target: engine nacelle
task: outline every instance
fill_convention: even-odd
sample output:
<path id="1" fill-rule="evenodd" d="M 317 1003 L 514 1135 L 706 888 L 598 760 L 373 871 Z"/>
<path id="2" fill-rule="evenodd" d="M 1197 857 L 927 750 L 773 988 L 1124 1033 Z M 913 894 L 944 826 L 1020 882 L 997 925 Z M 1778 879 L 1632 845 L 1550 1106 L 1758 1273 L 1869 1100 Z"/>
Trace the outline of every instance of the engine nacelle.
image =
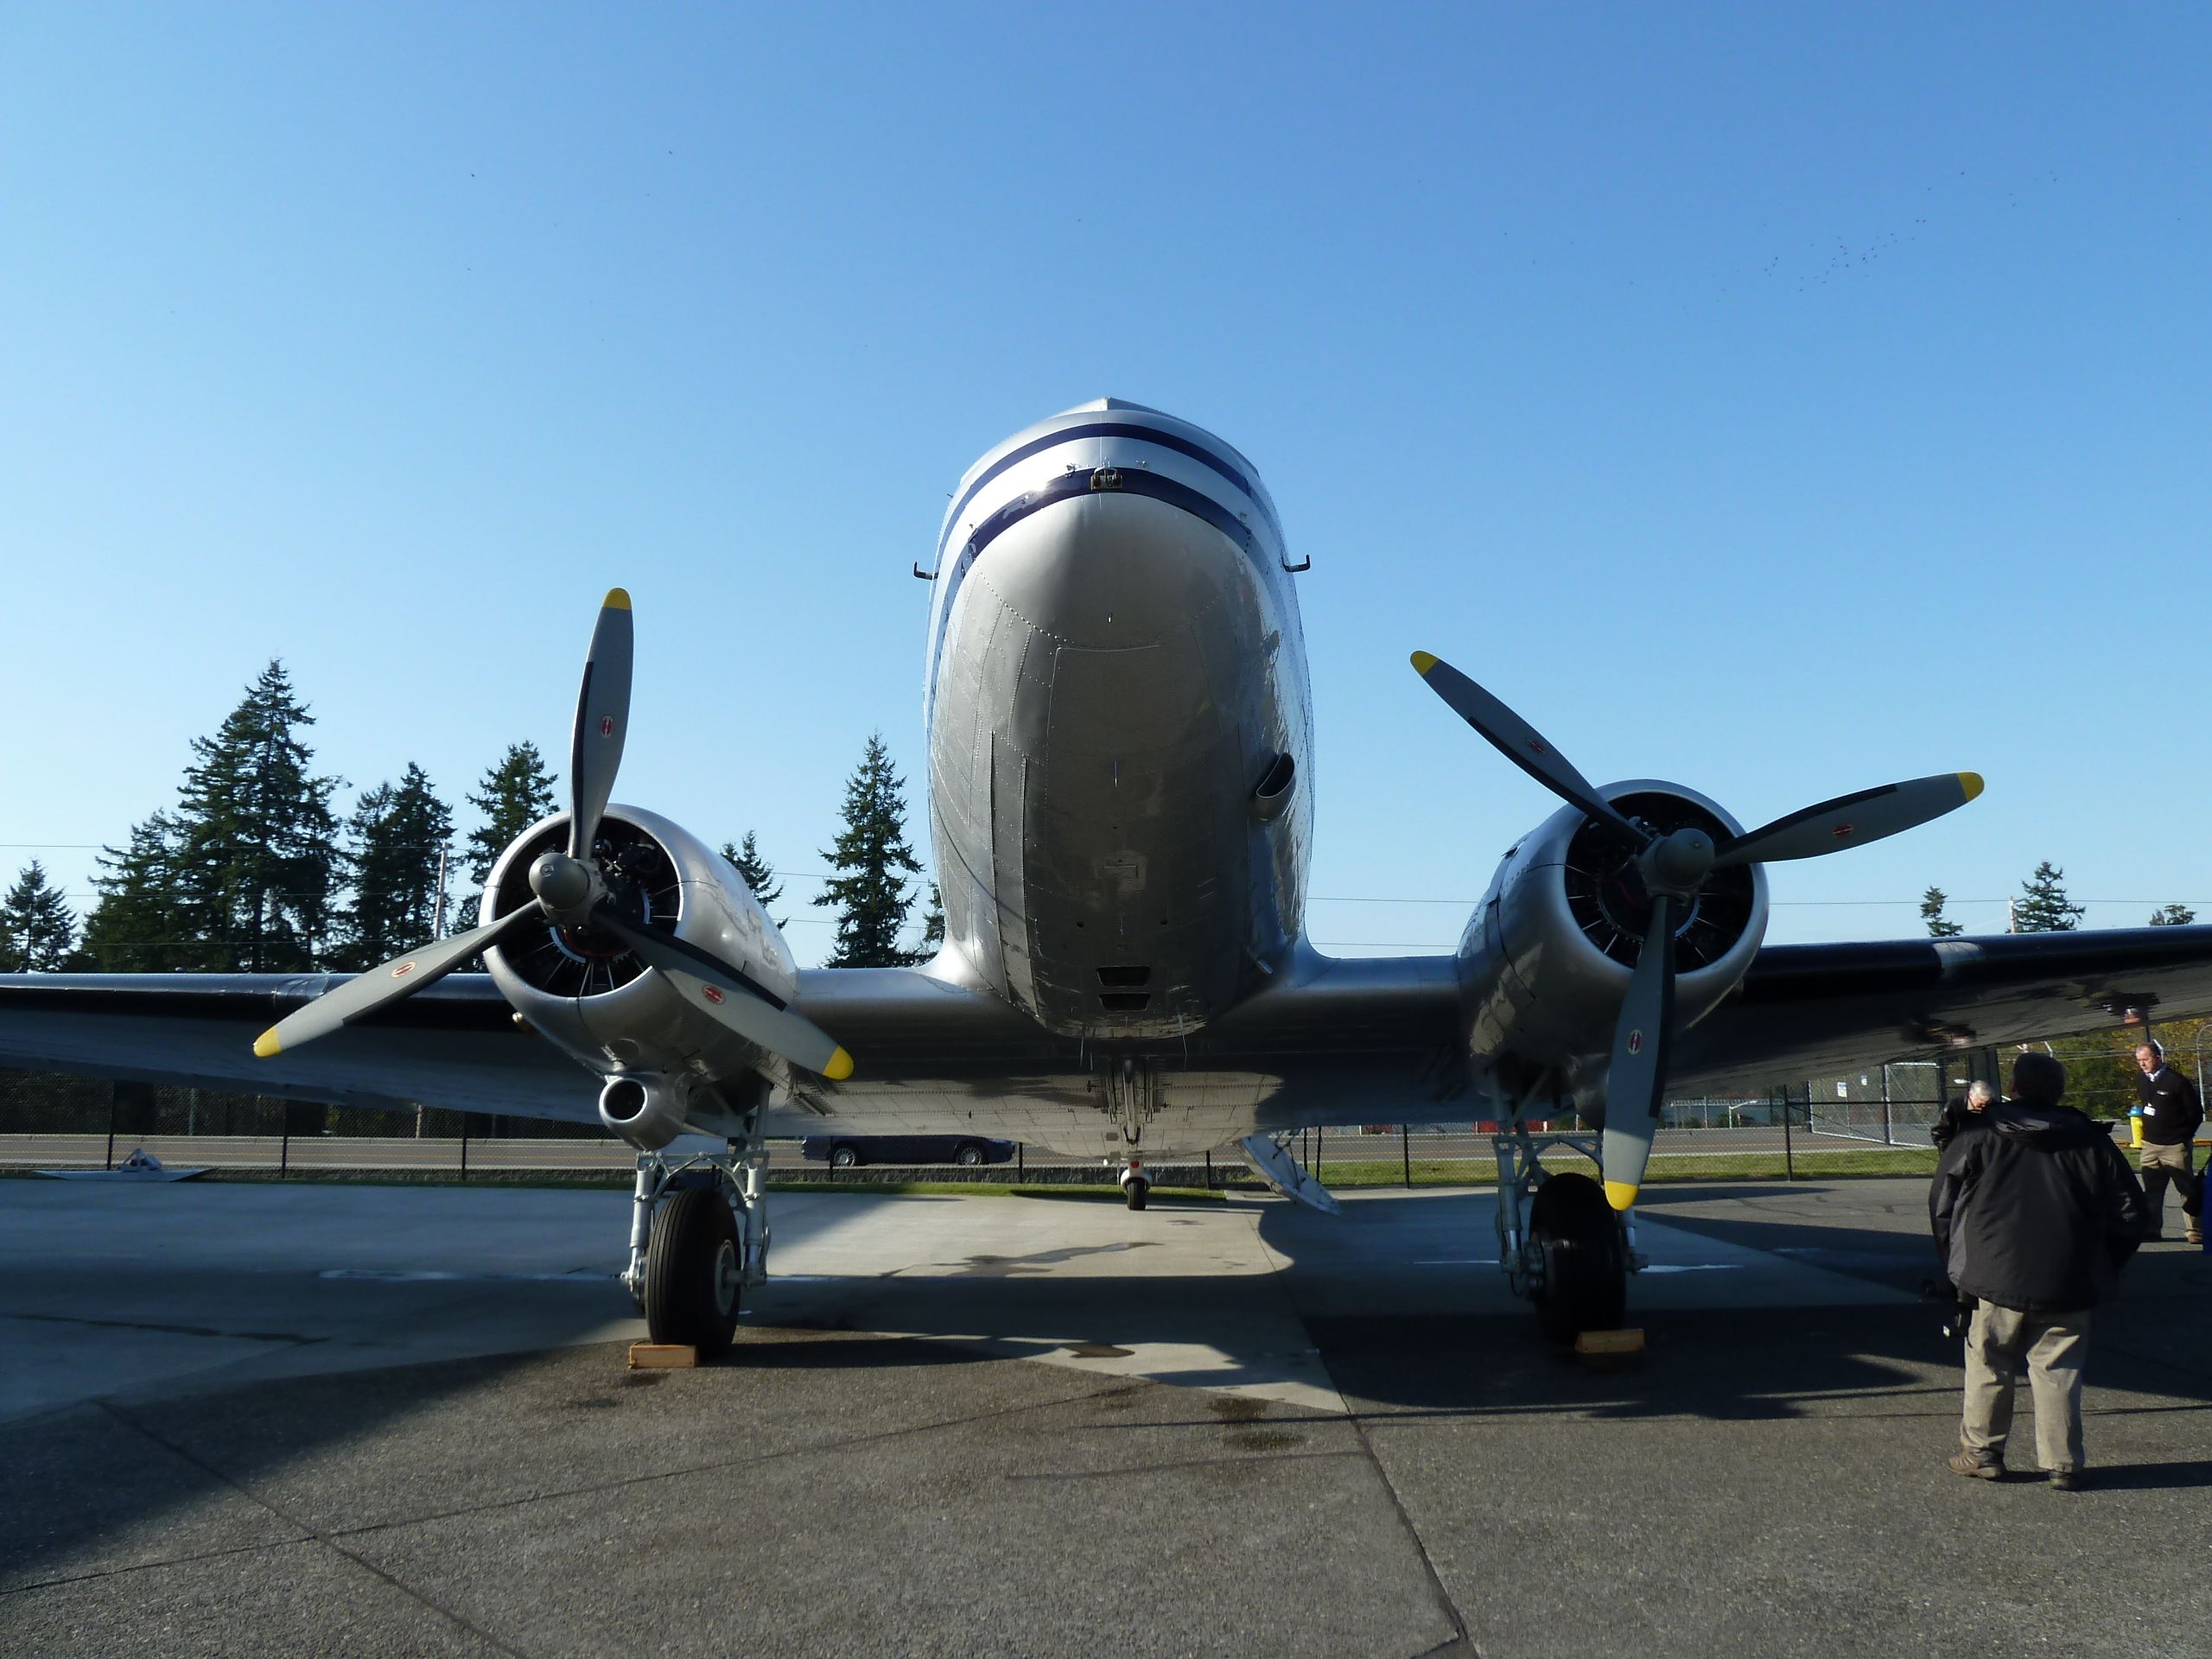
<path id="1" fill-rule="evenodd" d="M 1586 1113 L 1599 1114 L 1615 1022 L 1642 946 L 1649 900 L 1630 873 L 1635 851 L 1614 829 L 1563 807 L 1509 852 L 1459 947 L 1471 1003 L 1471 1052 L 1521 1073 L 1503 1081 L 1521 1087 L 1551 1070 Z M 1768 919 L 1768 888 L 1764 869 L 1755 864 L 1713 871 L 1676 928 L 1675 1025 L 1683 1030 L 1712 1011 L 1741 980 L 1762 940 Z M 1718 803 L 1687 786 L 1656 780 L 1633 780 L 1609 785 L 1599 792 L 1617 809 L 1662 832 L 1695 824 L 1719 841 L 1742 828 Z"/>
<path id="2" fill-rule="evenodd" d="M 510 938 L 486 954 L 486 966 L 523 1022 L 611 1079 L 601 1102 L 602 1122 L 625 1138 L 652 1150 L 683 1132 L 733 1133 L 741 1113 L 790 1079 L 786 1064 L 709 1017 L 611 938 L 559 928 L 550 923 Z M 634 920 L 666 927 L 787 1001 L 796 995 L 797 966 L 789 947 L 736 870 L 715 851 L 665 818 L 632 807 L 610 804 L 601 823 L 595 849 L 614 895 Z M 490 873 L 481 912 L 486 922 L 533 902 L 527 871 L 541 853 L 565 846 L 569 816 L 564 812 L 544 819 L 507 847 Z"/>

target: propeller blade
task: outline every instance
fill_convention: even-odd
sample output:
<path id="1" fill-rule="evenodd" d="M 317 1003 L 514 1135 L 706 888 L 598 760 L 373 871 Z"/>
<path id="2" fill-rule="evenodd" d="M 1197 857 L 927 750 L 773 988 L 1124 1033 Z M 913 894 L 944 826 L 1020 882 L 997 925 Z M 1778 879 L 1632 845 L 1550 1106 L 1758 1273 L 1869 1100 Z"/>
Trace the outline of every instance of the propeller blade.
<path id="1" fill-rule="evenodd" d="M 542 911 L 533 902 L 486 925 L 429 944 L 412 954 L 359 975 L 284 1017 L 257 1039 L 253 1048 L 257 1058 L 268 1058 L 323 1036 L 415 993 L 450 973 L 527 922 L 543 923 Z"/>
<path id="2" fill-rule="evenodd" d="M 852 1056 L 825 1033 L 748 976 L 672 933 L 629 922 L 604 905 L 592 912 L 591 924 L 620 938 L 641 960 L 666 975 L 673 985 L 698 1007 L 741 1037 L 797 1065 L 836 1082 L 852 1075 Z"/>
<path id="3" fill-rule="evenodd" d="M 617 587 L 608 591 L 594 628 L 581 687 L 573 730 L 569 773 L 571 815 L 568 854 L 574 859 L 588 858 L 598 824 L 611 797 L 626 741 L 632 675 L 633 632 L 630 598 L 626 590 Z"/>
<path id="4" fill-rule="evenodd" d="M 1665 894 L 1654 894 L 1650 925 L 1618 1017 L 1608 1079 L 1606 1111 L 1602 1139 L 1602 1173 L 1606 1199 L 1617 1211 L 1632 1207 L 1649 1162 L 1664 1091 L 1674 1016 L 1675 976 L 1674 902 Z"/>
<path id="5" fill-rule="evenodd" d="M 1767 862 L 1818 856 L 1879 840 L 1939 817 L 1976 798 L 1984 791 L 1983 779 L 1975 772 L 1936 774 L 1847 795 L 1789 815 L 1722 843 L 1713 863 L 1717 869 L 1753 861 Z"/>
<path id="6" fill-rule="evenodd" d="M 1427 652 L 1417 651 L 1410 656 L 1413 666 L 1442 700 L 1512 762 L 1584 814 L 1612 825 L 1641 849 L 1652 840 L 1606 802 L 1571 763 L 1510 709 L 1449 664 Z"/>

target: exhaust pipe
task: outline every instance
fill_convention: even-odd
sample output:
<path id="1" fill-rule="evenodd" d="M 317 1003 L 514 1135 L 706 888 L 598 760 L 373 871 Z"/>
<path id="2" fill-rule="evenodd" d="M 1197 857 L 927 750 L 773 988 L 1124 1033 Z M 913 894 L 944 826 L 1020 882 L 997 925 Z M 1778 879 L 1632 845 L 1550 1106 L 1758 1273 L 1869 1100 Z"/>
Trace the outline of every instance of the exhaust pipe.
<path id="1" fill-rule="evenodd" d="M 604 1127 L 641 1151 L 659 1151 L 687 1130 L 688 1090 L 657 1074 L 619 1074 L 607 1079 L 599 1096 L 599 1115 Z"/>

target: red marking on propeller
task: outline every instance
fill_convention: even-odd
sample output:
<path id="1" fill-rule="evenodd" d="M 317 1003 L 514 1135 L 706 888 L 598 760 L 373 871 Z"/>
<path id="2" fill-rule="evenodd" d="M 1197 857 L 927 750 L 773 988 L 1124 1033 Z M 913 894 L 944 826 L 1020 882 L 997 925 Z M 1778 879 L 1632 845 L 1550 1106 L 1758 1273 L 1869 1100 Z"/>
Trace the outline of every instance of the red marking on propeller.
<path id="1" fill-rule="evenodd" d="M 396 965 L 391 970 L 391 976 L 396 979 L 404 977 L 414 969 L 416 963 L 412 959 Z"/>
<path id="2" fill-rule="evenodd" d="M 1544 744 L 1539 740 L 1531 739 L 1527 746 L 1533 753 L 1540 754 L 1547 752 Z"/>
<path id="3" fill-rule="evenodd" d="M 724 1001 L 725 995 L 719 987 L 709 984 L 702 988 L 704 995 L 709 1002 L 719 1005 Z"/>
<path id="4" fill-rule="evenodd" d="M 1836 826 L 1832 832 L 1833 837 L 1838 839 L 1846 838 L 1854 833 L 1855 826 L 1848 822 Z"/>
<path id="5" fill-rule="evenodd" d="M 601 734 L 603 738 L 612 736 L 614 723 L 610 715 L 602 717 L 600 728 Z"/>
<path id="6" fill-rule="evenodd" d="M 1630 1033 L 1626 1046 L 1627 1053 L 1634 1055 L 1640 1053 L 1643 1040 L 1643 1033 L 1639 1030 L 1635 1030 Z"/>

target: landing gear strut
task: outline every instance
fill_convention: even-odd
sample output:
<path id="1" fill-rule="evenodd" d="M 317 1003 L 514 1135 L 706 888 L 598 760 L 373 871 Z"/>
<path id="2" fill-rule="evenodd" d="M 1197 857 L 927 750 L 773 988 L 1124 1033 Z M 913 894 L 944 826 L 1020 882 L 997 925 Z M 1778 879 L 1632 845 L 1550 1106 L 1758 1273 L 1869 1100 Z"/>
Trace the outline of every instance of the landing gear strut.
<path id="1" fill-rule="evenodd" d="M 1617 1329 L 1624 1317 L 1627 1275 L 1647 1263 L 1634 1244 L 1632 1213 L 1616 1214 L 1597 1180 L 1576 1172 L 1548 1173 L 1539 1160 L 1544 1150 L 1564 1147 L 1599 1162 L 1596 1138 L 1560 1133 L 1533 1136 L 1517 1116 L 1510 1130 L 1493 1138 L 1498 1171 L 1497 1225 L 1500 1263 L 1514 1292 L 1533 1301 L 1544 1334 L 1556 1343 L 1571 1344 L 1581 1332 Z"/>
<path id="2" fill-rule="evenodd" d="M 770 1240 L 764 1182 L 766 1152 L 752 1136 L 731 1140 L 727 1152 L 669 1158 L 660 1152 L 643 1152 L 638 1158 L 629 1266 L 622 1279 L 647 1321 L 652 1342 L 696 1346 L 703 1357 L 723 1354 L 733 1344 L 745 1287 L 764 1284 Z"/>

